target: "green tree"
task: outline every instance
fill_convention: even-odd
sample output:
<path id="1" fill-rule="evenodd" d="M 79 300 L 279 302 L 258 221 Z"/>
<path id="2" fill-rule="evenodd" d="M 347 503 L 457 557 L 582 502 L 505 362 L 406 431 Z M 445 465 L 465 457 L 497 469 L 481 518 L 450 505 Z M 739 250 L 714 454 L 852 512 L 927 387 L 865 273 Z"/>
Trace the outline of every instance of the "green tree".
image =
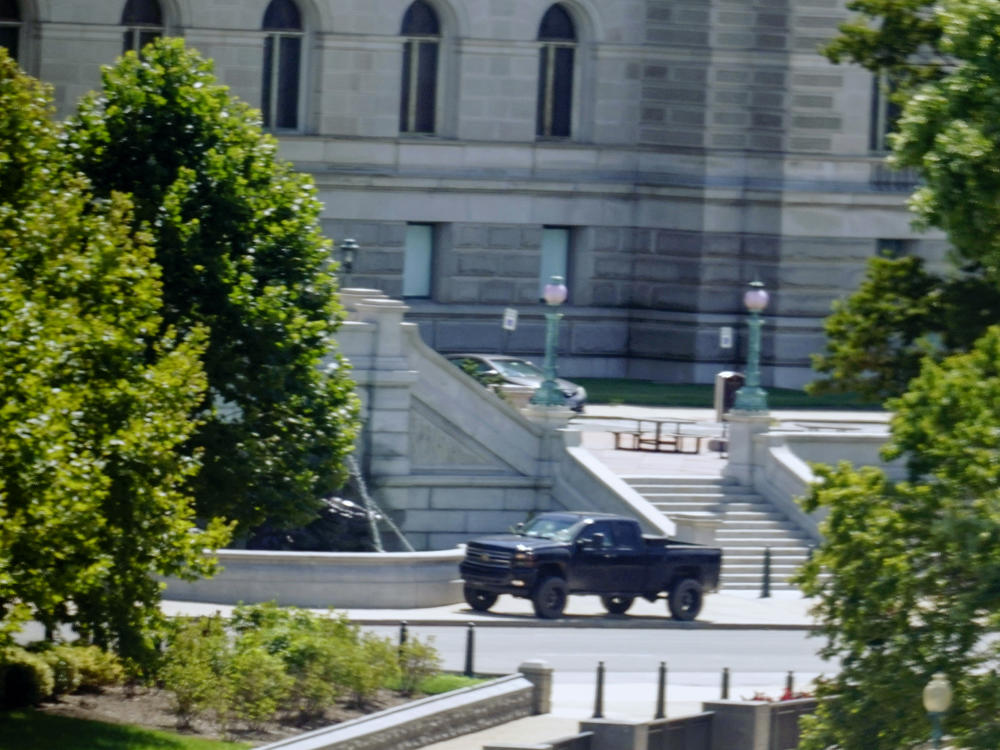
<path id="1" fill-rule="evenodd" d="M 199 358 L 204 347 L 203 334 L 194 328 L 184 337 L 162 323 L 159 273 L 146 237 L 133 233 L 130 201 L 118 193 L 95 203 L 83 178 L 73 176 L 60 164 L 48 92 L 27 76 L 0 49 L 0 185 L 6 186 L 0 207 L 0 618 L 24 604 L 50 629 L 63 622 L 140 663 L 149 655 L 151 630 L 159 620 L 160 575 L 194 576 L 212 569 L 201 550 L 222 544 L 228 534 L 218 522 L 197 533 L 187 482 L 197 468 L 196 457 L 177 452 L 195 426 L 189 415 L 206 388 Z M 19 154 L 37 154 L 45 168 L 33 169 Z"/>
<path id="2" fill-rule="evenodd" d="M 1000 740 L 1000 660 L 996 645 L 984 644 L 984 636 L 1000 622 L 1000 465 L 996 460 L 996 436 L 1000 431 L 1000 415 L 992 406 L 1000 402 L 1000 327 L 991 327 L 968 353 L 952 355 L 939 363 L 927 359 L 905 395 L 889 404 L 895 411 L 886 457 L 905 461 L 909 480 L 895 483 L 877 469 L 825 468 L 804 504 L 808 511 L 827 509 L 823 545 L 799 574 L 804 593 L 819 598 L 815 611 L 827 658 L 840 658 L 841 672 L 820 686 L 823 701 L 815 718 L 808 723 L 804 748 L 814 750 L 833 747 L 895 750 L 928 736 L 929 727 L 920 704 L 920 692 L 934 671 L 946 671 L 956 689 L 955 707 L 948 715 L 948 730 L 959 738 L 959 747 L 993 750 Z"/>
<path id="3" fill-rule="evenodd" d="M 78 168 L 91 179 L 98 196 L 127 191 L 135 203 L 135 223 L 150 230 L 158 264 L 163 268 L 163 325 L 184 332 L 203 325 L 210 331 L 204 361 L 209 390 L 194 411 L 201 423 L 188 444 L 190 454 L 201 453 L 204 466 L 192 482 L 200 514 L 235 519 L 243 532 L 267 520 L 276 525 L 295 526 L 315 518 L 321 499 L 341 486 L 346 478 L 343 461 L 354 445 L 358 407 L 345 362 L 336 351 L 333 336 L 343 316 L 330 267 L 330 247 L 319 231 L 320 206 L 310 180 L 277 157 L 277 141 L 262 132 L 258 113 L 236 99 L 213 76 L 210 63 L 185 48 L 181 39 L 163 39 L 146 48 L 141 57 L 131 52 L 103 73 L 103 90 L 85 99 L 67 127 L 67 145 Z"/>
<path id="4" fill-rule="evenodd" d="M 834 302 L 832 313 L 823 323 L 827 339 L 826 351 L 812 356 L 813 369 L 825 377 L 807 385 L 810 393 L 855 392 L 874 403 L 904 394 L 911 379 L 917 375 L 925 355 L 939 359 L 951 353 L 965 351 L 992 325 L 1000 321 L 1000 297 L 993 283 L 975 267 L 945 275 L 937 275 L 926 270 L 922 259 L 915 257 L 888 258 L 877 256 L 869 260 L 866 276 L 858 290 L 845 299 Z"/>

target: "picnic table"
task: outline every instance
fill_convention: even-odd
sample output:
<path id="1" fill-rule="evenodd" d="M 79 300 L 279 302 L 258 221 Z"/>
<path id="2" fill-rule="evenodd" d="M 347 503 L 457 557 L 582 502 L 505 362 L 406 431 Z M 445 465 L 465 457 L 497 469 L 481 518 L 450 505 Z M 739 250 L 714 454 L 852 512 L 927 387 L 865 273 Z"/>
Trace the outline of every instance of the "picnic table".
<path id="1" fill-rule="evenodd" d="M 696 454 L 700 452 L 703 435 L 683 432 L 682 425 L 696 425 L 696 420 L 676 418 L 585 417 L 581 422 L 593 423 L 601 429 L 614 435 L 614 448 L 621 450 L 684 453 Z"/>

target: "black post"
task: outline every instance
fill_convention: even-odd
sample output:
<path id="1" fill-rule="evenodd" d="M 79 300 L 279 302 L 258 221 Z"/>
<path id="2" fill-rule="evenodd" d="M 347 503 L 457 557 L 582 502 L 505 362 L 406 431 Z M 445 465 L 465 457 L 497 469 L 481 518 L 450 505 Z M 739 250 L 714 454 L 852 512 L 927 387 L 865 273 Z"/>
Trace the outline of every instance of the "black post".
<path id="1" fill-rule="evenodd" d="M 408 625 L 405 620 L 400 622 L 399 639 L 399 646 L 402 647 L 407 642 L 408 636 Z"/>
<path id="2" fill-rule="evenodd" d="M 666 717 L 666 688 L 667 668 L 665 662 L 661 661 L 659 667 L 656 711 L 654 719 L 662 719 Z"/>
<path id="3" fill-rule="evenodd" d="M 771 567 L 771 548 L 766 546 L 764 553 L 763 577 L 762 590 L 759 598 L 768 598 L 771 596 L 770 589 Z"/>
<path id="4" fill-rule="evenodd" d="M 787 674 L 786 681 L 786 687 L 785 691 L 787 695 L 792 696 L 794 693 L 794 676 L 793 671 L 789 670 Z"/>
<path id="5" fill-rule="evenodd" d="M 464 675 L 470 677 L 474 677 L 474 643 L 475 639 L 474 628 L 474 623 L 469 622 L 467 628 L 465 663 Z"/>
<path id="6" fill-rule="evenodd" d="M 597 668 L 596 677 L 596 683 L 595 702 L 593 718 L 603 718 L 603 699 L 604 677 L 605 669 L 603 661 L 600 661 Z"/>
<path id="7" fill-rule="evenodd" d="M 721 696 L 721 700 L 727 700 L 729 697 L 729 691 L 730 675 L 729 668 L 724 668 L 722 673 Z"/>

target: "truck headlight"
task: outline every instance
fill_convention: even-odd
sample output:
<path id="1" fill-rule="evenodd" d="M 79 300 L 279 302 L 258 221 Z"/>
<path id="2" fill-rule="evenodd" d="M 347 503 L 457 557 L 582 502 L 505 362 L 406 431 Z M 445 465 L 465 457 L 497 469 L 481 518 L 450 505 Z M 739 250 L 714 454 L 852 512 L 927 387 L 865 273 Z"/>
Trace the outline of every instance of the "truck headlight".
<path id="1" fill-rule="evenodd" d="M 519 550 L 514 553 L 513 560 L 516 563 L 527 563 L 532 561 L 534 556 L 532 550 Z"/>

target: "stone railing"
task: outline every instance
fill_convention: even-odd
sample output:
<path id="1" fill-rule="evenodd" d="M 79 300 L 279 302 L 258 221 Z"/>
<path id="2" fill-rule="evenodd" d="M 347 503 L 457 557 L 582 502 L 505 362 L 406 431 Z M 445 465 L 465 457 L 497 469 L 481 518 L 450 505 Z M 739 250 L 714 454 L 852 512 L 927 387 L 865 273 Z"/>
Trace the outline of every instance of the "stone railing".
<path id="1" fill-rule="evenodd" d="M 540 662 L 528 662 L 521 666 L 521 672 L 479 685 L 423 699 L 263 746 L 257 750 L 410 750 L 470 733 L 549 710 L 551 686 L 551 668 Z"/>

